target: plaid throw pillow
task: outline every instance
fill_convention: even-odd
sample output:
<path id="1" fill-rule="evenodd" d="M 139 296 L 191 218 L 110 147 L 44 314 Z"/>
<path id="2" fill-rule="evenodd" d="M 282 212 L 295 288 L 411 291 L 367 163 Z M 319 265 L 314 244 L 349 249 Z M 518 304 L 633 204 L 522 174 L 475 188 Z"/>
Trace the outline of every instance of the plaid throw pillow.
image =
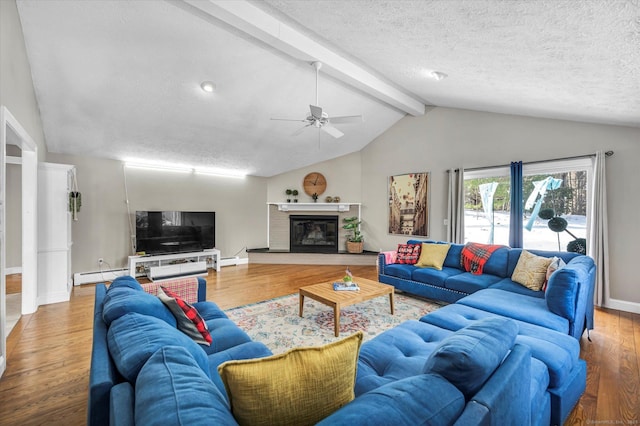
<path id="1" fill-rule="evenodd" d="M 421 252 L 421 244 L 399 244 L 397 250 L 396 263 L 405 264 L 416 264 L 420 256 Z"/>
<path id="2" fill-rule="evenodd" d="M 195 308 L 181 298 L 175 293 L 163 287 L 158 288 L 158 289 L 158 296 L 163 303 L 167 306 L 175 317 L 177 322 L 177 328 L 193 339 L 197 343 L 209 346 L 213 342 L 206 323 Z"/>

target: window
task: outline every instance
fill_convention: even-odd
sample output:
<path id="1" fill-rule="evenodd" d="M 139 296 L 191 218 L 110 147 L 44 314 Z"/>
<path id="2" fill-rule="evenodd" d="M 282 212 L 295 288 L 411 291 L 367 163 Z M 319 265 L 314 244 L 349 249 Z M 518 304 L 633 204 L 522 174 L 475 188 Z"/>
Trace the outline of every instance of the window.
<path id="1" fill-rule="evenodd" d="M 488 244 L 496 244 L 509 245 L 510 209 L 510 184 L 509 167 L 504 168 L 494 168 L 475 171 L 465 172 L 465 193 L 464 242 L 476 242 Z"/>
<path id="2" fill-rule="evenodd" d="M 586 252 L 587 216 L 590 194 L 592 163 L 590 158 L 577 159 L 524 164 L 522 181 L 523 197 L 523 248 L 544 250 Z M 473 171 L 465 171 L 465 242 L 471 241 L 492 244 L 509 245 L 511 194 L 509 168 L 497 167 Z"/>

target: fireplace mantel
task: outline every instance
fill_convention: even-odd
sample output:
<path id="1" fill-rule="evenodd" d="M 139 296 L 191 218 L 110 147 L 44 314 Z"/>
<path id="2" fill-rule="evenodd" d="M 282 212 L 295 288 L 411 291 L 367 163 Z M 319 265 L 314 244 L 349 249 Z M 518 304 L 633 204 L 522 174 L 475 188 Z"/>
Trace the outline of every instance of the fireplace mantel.
<path id="1" fill-rule="evenodd" d="M 331 211 L 344 212 L 349 211 L 351 206 L 358 206 L 359 211 L 361 203 L 284 203 L 270 202 L 266 204 L 277 206 L 279 211 L 287 212 L 290 211 Z"/>

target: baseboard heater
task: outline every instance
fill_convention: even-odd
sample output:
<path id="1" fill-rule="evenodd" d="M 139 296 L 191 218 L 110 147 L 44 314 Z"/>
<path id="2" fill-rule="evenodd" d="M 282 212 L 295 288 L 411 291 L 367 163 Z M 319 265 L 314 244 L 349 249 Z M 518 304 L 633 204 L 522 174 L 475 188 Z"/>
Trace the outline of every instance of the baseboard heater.
<path id="1" fill-rule="evenodd" d="M 107 281 L 111 281 L 119 276 L 123 276 L 128 274 L 128 269 L 109 269 L 109 270 L 75 273 L 73 276 L 73 280 L 74 286 L 85 284 L 101 282 Z"/>
<path id="2" fill-rule="evenodd" d="M 179 277 L 192 276 L 204 276 L 208 275 L 207 265 L 205 261 L 199 261 L 197 262 L 188 262 L 168 265 L 154 266 L 149 268 L 148 278 L 153 281 L 157 280 L 161 280 Z"/>
<path id="3" fill-rule="evenodd" d="M 241 258 L 238 256 L 233 256 L 235 257 L 222 258 L 218 261 L 221 267 L 228 266 L 233 266 L 243 264 L 248 264 L 248 258 Z"/>

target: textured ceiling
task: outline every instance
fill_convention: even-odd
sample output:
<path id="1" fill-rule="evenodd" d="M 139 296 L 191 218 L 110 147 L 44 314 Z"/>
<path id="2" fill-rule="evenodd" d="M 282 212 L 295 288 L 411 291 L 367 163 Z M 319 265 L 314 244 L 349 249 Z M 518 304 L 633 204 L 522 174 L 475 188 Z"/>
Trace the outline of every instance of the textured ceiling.
<path id="1" fill-rule="evenodd" d="M 243 171 L 256 176 L 269 176 L 360 150 L 405 115 L 402 110 L 334 75 L 320 74 L 319 103 L 331 116 L 363 114 L 364 123 L 335 125 L 346 135 L 338 140 L 311 127 L 298 136 L 291 136 L 303 123 L 270 121 L 270 117 L 306 118 L 310 103 L 315 103 L 315 73 L 309 62 L 315 58 L 289 54 L 183 2 L 99 0 L 17 0 L 48 149 L 53 152 L 121 159 L 143 159 Z M 249 3 L 355 63 L 397 89 L 428 105 L 640 127 L 640 3 L 636 1 L 465 1 L 453 0 L 421 1 L 289 1 L 269 0 Z M 424 76 L 429 69 L 448 73 L 448 78 L 439 83 Z M 206 95 L 198 86 L 203 80 L 214 80 L 218 91 Z"/>

